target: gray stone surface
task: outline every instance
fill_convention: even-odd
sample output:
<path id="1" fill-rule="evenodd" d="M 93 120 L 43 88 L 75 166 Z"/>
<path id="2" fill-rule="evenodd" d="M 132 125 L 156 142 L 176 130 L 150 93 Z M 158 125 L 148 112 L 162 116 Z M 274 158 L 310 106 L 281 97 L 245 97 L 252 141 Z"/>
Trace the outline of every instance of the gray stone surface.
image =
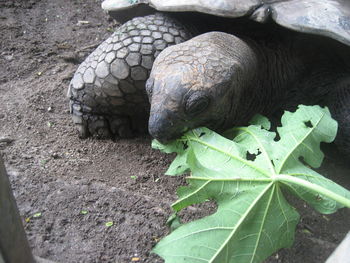
<path id="1" fill-rule="evenodd" d="M 337 248 L 327 260 L 325 263 L 350 263 L 350 232 L 349 232 L 341 243 Z"/>

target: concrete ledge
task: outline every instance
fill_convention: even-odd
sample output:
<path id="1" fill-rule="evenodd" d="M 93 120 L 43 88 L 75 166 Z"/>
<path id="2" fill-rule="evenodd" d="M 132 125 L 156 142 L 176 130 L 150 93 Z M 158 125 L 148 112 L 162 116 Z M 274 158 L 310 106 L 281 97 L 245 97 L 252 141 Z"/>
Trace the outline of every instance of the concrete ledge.
<path id="1" fill-rule="evenodd" d="M 326 263 L 350 263 L 350 232 L 349 232 L 341 243 L 331 255 L 327 260 Z"/>

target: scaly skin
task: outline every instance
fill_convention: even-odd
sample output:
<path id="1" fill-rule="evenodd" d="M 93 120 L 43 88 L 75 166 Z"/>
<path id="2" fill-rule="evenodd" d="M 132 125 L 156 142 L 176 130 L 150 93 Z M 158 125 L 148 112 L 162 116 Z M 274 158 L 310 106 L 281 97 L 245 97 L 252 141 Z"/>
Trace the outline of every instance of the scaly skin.
<path id="1" fill-rule="evenodd" d="M 151 74 L 146 86 L 151 103 L 151 112 L 149 122 L 149 132 L 155 138 L 164 143 L 181 136 L 186 130 L 202 126 L 207 127 L 219 132 L 237 125 L 245 125 L 257 113 L 270 116 L 281 110 L 294 108 L 299 104 L 320 104 L 329 106 L 332 113 L 339 124 L 339 132 L 336 142 L 341 150 L 346 153 L 350 154 L 350 99 L 350 88 L 349 69 L 346 65 L 345 53 L 337 54 L 329 48 L 329 43 L 301 35 L 290 37 L 265 40 L 258 42 L 251 39 L 243 40 L 230 34 L 219 32 L 210 32 L 198 36 L 181 44 L 167 48 L 155 60 Z"/>
<path id="2" fill-rule="evenodd" d="M 149 114 L 149 103 L 144 87 L 156 56 L 164 49 L 169 46 L 180 43 L 190 38 L 188 31 L 179 23 L 173 19 L 163 14 L 155 14 L 144 17 L 134 18 L 123 25 L 109 38 L 100 45 L 79 67 L 70 83 L 68 94 L 73 121 L 77 126 L 81 137 L 86 137 L 90 135 L 97 135 L 101 137 L 109 137 L 116 136 L 127 137 L 131 136 L 136 132 L 145 132 L 147 128 L 147 122 Z"/>

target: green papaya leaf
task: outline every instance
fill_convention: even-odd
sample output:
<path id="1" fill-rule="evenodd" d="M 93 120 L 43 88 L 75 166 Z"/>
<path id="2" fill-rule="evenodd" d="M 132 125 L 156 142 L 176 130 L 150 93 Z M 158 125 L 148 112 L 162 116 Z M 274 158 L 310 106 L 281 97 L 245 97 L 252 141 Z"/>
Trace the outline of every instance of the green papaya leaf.
<path id="1" fill-rule="evenodd" d="M 283 196 L 283 189 L 288 190 L 304 200 L 317 210 L 325 214 L 335 212 L 339 207 L 350 206 L 350 192 L 308 167 L 319 167 L 324 157 L 320 149 L 320 143 L 333 141 L 337 131 L 337 124 L 331 117 L 328 109 L 317 106 L 300 106 L 295 113 L 286 112 L 282 118 L 282 127 L 278 127 L 277 131 L 280 139 L 276 139 L 276 133 L 268 130 L 271 125 L 264 116 L 256 116 L 248 127 L 235 128 L 225 132 L 226 138 L 206 128 L 200 128 L 187 132 L 184 137 L 167 145 L 157 145 L 164 151 L 178 153 L 177 157 L 170 168 L 170 174 L 180 174 L 190 168 L 191 176 L 187 178 L 189 185 L 178 189 L 179 200 L 172 205 L 175 213 L 188 206 L 204 202 L 209 199 L 217 202 L 218 208 L 215 213 L 207 217 L 180 226 L 157 244 L 153 251 L 165 259 L 165 263 L 200 262 L 223 263 L 240 262 L 261 262 L 280 248 L 292 246 L 295 228 L 300 216 Z"/>

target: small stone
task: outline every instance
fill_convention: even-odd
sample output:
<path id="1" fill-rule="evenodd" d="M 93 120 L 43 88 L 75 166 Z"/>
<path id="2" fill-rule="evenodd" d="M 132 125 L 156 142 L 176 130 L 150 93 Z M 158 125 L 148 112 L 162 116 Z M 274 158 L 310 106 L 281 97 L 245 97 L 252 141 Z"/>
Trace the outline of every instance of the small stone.
<path id="1" fill-rule="evenodd" d="M 97 76 L 100 78 L 105 78 L 109 73 L 109 64 L 107 64 L 107 63 L 103 61 L 104 62 L 100 62 L 97 67 L 95 71 Z"/>
<path id="2" fill-rule="evenodd" d="M 51 156 L 53 159 L 59 159 L 61 156 L 57 153 L 52 153 Z"/>
<path id="3" fill-rule="evenodd" d="M 124 79 L 128 77 L 129 73 L 129 67 L 124 61 L 120 59 L 117 59 L 111 63 L 111 74 L 115 77 L 119 79 Z"/>
<path id="4" fill-rule="evenodd" d="M 95 76 L 94 70 L 92 68 L 88 68 L 85 72 L 83 76 L 83 78 L 84 82 L 90 84 L 94 82 Z"/>
<path id="5" fill-rule="evenodd" d="M 131 78 L 134 80 L 146 80 L 148 76 L 147 70 L 143 69 L 145 68 L 139 67 L 135 67 L 131 69 Z"/>
<path id="6" fill-rule="evenodd" d="M 13 55 L 6 55 L 4 56 L 5 60 L 10 61 L 12 61 L 14 57 Z"/>

